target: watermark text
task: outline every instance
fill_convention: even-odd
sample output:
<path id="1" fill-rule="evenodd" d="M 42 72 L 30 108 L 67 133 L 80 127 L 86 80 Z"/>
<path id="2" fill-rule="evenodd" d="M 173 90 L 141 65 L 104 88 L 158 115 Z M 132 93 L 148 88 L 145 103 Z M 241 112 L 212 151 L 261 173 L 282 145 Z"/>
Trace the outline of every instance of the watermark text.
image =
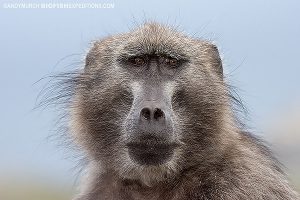
<path id="1" fill-rule="evenodd" d="M 115 4 L 113 3 L 3 3 L 2 7 L 6 9 L 111 9 L 115 7 Z"/>

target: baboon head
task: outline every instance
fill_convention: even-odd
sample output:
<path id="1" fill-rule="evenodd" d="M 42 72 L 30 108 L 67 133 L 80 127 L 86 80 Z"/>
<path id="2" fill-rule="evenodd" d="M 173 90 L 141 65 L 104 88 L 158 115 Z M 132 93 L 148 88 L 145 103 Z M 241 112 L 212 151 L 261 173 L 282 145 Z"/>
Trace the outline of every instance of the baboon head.
<path id="1" fill-rule="evenodd" d="M 229 129 L 229 107 L 227 90 L 223 81 L 222 65 L 217 48 L 209 42 L 186 36 L 172 28 L 154 23 L 148 23 L 130 32 L 105 38 L 95 42 L 86 56 L 86 62 L 84 70 L 76 78 L 75 92 L 71 107 L 72 125 L 73 135 L 77 142 L 87 153 L 89 159 L 101 164 L 104 169 L 112 171 L 121 177 L 140 180 L 148 184 L 173 176 L 180 171 L 199 163 L 205 168 L 212 159 L 217 159 L 215 149 L 225 143 L 224 129 Z"/>

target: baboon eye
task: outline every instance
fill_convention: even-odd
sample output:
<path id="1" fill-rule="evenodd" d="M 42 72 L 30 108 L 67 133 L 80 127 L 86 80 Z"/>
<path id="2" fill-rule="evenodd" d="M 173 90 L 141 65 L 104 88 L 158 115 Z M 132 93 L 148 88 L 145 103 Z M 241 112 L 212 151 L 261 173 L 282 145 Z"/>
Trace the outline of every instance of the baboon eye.
<path id="1" fill-rule="evenodd" d="M 169 59 L 171 60 L 169 61 L 171 66 L 177 66 L 178 62 L 177 59 L 171 58 L 173 59 Z"/>
<path id="2" fill-rule="evenodd" d="M 175 58 L 165 58 L 165 64 L 166 64 L 172 67 L 176 67 L 178 64 L 178 60 Z"/>
<path id="3" fill-rule="evenodd" d="M 141 66 L 145 64 L 145 62 L 144 58 L 140 57 L 133 57 L 135 58 L 131 58 L 129 61 L 134 65 L 137 66 Z"/>

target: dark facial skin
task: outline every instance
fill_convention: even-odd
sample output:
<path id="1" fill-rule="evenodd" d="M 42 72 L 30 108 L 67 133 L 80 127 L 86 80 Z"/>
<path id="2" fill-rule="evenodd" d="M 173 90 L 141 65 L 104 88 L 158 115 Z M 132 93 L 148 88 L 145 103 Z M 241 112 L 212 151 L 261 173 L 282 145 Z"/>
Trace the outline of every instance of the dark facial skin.
<path id="1" fill-rule="evenodd" d="M 162 55 L 140 55 L 142 56 L 133 57 L 119 63 L 125 66 L 126 69 L 135 76 L 135 80 L 140 89 L 137 93 L 130 112 L 125 123 L 127 127 L 130 127 L 127 133 L 131 135 L 131 138 L 126 145 L 127 146 L 130 158 L 139 164 L 144 165 L 158 165 L 163 163 L 172 157 L 174 148 L 179 147 L 179 142 L 175 141 L 174 137 L 173 122 L 172 118 L 173 112 L 171 99 L 168 95 L 167 91 L 164 90 L 163 86 L 168 83 L 172 83 L 174 76 L 178 75 L 178 72 L 182 66 L 183 62 L 182 60 Z"/>

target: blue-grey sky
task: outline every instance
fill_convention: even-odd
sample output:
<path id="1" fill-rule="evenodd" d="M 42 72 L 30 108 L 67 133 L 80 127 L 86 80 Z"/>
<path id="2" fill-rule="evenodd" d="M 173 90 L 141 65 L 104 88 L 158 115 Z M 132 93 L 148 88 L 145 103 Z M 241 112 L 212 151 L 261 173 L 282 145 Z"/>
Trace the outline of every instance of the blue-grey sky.
<path id="1" fill-rule="evenodd" d="M 237 1 L 231 0 L 217 1 L 211 0 L 201 1 L 164 1 L 160 0 L 142 1 L 135 0 L 121 1 L 111 1 L 84 1 L 93 2 L 114 3 L 114 9 L 3 9 L 1 0 L 0 17 L 0 92 L 1 96 L 0 101 L 0 176 L 10 171 L 17 171 L 21 173 L 31 167 L 34 172 L 38 172 L 56 177 L 67 176 L 74 163 L 65 159 L 64 153 L 58 149 L 54 142 L 49 142 L 47 137 L 52 134 L 51 129 L 57 113 L 52 110 L 32 111 L 34 107 L 36 98 L 43 85 L 33 85 L 37 80 L 54 72 L 74 69 L 81 66 L 74 64 L 81 61 L 89 46 L 89 41 L 111 34 L 127 31 L 137 23 L 141 23 L 146 19 L 175 25 L 190 35 L 212 40 L 218 45 L 223 58 L 225 71 L 228 80 L 240 89 L 240 94 L 250 112 L 250 126 L 257 130 L 258 134 L 262 134 L 264 124 L 280 109 L 284 109 L 287 104 L 298 104 L 300 97 L 300 66 L 299 62 L 300 52 L 300 1 L 294 0 L 265 0 Z M 59 60 L 71 54 L 79 54 L 69 57 L 56 65 Z M 58 2 L 73 2 L 71 1 L 54 1 Z"/>

